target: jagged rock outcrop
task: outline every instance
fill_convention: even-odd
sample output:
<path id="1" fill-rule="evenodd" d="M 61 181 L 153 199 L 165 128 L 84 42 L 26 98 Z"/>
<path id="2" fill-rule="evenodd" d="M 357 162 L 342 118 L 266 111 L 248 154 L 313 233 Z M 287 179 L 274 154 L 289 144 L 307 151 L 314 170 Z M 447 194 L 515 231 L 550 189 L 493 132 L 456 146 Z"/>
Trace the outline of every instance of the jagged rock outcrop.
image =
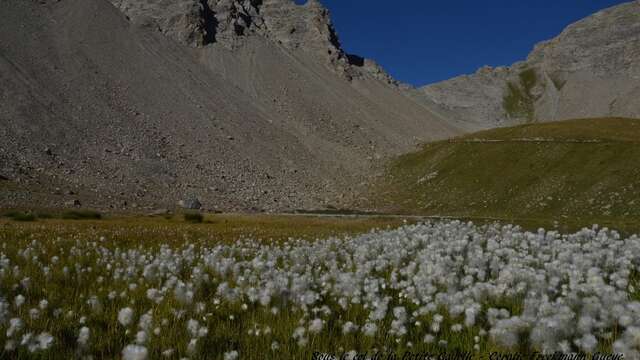
<path id="1" fill-rule="evenodd" d="M 142 27 L 153 27 L 170 37 L 180 42 L 193 46 L 202 46 L 211 41 L 215 35 L 215 23 L 211 23 L 211 18 L 205 1 L 193 0 L 109 0 L 135 24 Z"/>
<path id="2" fill-rule="evenodd" d="M 494 68 L 484 67 L 474 74 L 463 76 L 421 88 L 416 92 L 417 96 L 436 103 L 447 116 L 467 122 L 470 129 L 479 129 L 530 121 L 547 121 L 574 118 L 613 116 L 640 117 L 640 103 L 636 100 L 640 94 L 640 1 L 634 1 L 601 11 L 569 26 L 556 38 L 538 44 L 525 61 L 517 63 L 512 66 Z"/>
<path id="3" fill-rule="evenodd" d="M 154 27 L 168 36 L 182 43 L 195 47 L 216 44 L 231 49 L 241 46 L 248 36 L 260 36 L 291 50 L 300 49 L 313 54 L 327 63 L 337 73 L 349 79 L 356 77 L 370 76 L 392 86 L 404 86 L 391 77 L 377 64 L 371 60 L 349 55 L 343 50 L 331 20 L 329 12 L 318 0 L 309 0 L 303 5 L 298 5 L 292 0 L 109 0 L 118 8 L 135 24 Z"/>
<path id="4" fill-rule="evenodd" d="M 305 50 L 321 53 L 331 59 L 346 58 L 341 48 L 327 10 L 317 0 L 310 0 L 304 5 L 297 5 L 291 0 L 109 0 L 118 8 L 135 24 L 150 26 L 154 26 L 163 33 L 182 43 L 195 47 L 199 47 L 212 43 L 217 43 L 229 48 L 235 48 L 244 37 L 255 34 L 268 38 L 290 49 L 298 48 L 304 45 Z"/>

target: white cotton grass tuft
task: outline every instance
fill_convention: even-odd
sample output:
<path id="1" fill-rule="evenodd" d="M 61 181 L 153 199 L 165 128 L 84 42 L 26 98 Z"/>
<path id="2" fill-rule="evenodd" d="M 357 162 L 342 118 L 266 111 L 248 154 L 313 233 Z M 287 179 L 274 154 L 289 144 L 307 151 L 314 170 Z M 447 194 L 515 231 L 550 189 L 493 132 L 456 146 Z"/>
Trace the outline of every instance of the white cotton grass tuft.
<path id="1" fill-rule="evenodd" d="M 38 335 L 36 339 L 37 339 L 38 345 L 40 350 L 46 350 L 50 348 L 53 344 L 54 343 L 54 339 L 52 335 L 46 332 L 43 332 Z"/>
<path id="2" fill-rule="evenodd" d="M 136 333 L 135 341 L 137 345 L 144 345 L 147 341 L 148 340 L 148 336 L 146 332 L 143 330 L 141 330 Z"/>
<path id="3" fill-rule="evenodd" d="M 0 297 L 0 325 L 2 325 L 6 322 L 9 317 L 10 309 L 10 305 L 6 302 L 4 298 Z"/>
<path id="4" fill-rule="evenodd" d="M 344 323 L 342 327 L 342 331 L 343 335 L 346 335 L 351 334 L 357 331 L 358 330 L 358 326 L 353 323 L 354 322 L 349 321 L 345 323 Z"/>
<path id="5" fill-rule="evenodd" d="M 293 336 L 292 334 L 293 339 L 297 340 L 297 345 L 300 347 L 304 347 L 306 346 L 308 342 L 308 338 L 306 336 L 306 328 L 301 326 L 297 328 L 294 331 Z"/>
<path id="6" fill-rule="evenodd" d="M 26 347 L 30 353 L 34 353 L 40 351 L 45 351 L 49 349 L 54 343 L 54 339 L 52 335 L 46 332 L 43 332 L 35 336 L 33 333 L 27 333 L 22 336 L 20 343 L 20 345 Z"/>
<path id="7" fill-rule="evenodd" d="M 16 308 L 19 308 L 24 304 L 26 300 L 24 296 L 20 294 L 14 298 L 14 304 Z"/>
<path id="8" fill-rule="evenodd" d="M 147 331 L 149 331 L 151 327 L 153 324 L 153 316 L 149 313 L 144 313 L 140 318 L 138 323 L 138 327 L 142 330 Z"/>
<path id="9" fill-rule="evenodd" d="M 13 337 L 16 334 L 20 333 L 20 332 L 24 327 L 24 322 L 19 318 L 11 318 L 9 322 L 9 326 L 6 332 L 6 337 L 9 338 Z"/>
<path id="10" fill-rule="evenodd" d="M 128 307 L 120 310 L 118 314 L 118 321 L 122 326 L 126 327 L 130 325 L 132 323 L 134 314 L 134 310 Z"/>
<path id="11" fill-rule="evenodd" d="M 3 330 L 5 351 L 39 352 L 55 348 L 54 334 L 76 334 L 78 356 L 89 355 L 105 333 L 102 322 L 105 318 L 131 344 L 120 350 L 125 358 L 138 359 L 154 355 L 171 358 L 180 354 L 197 359 L 211 335 L 207 326 L 218 321 L 244 328 L 243 335 L 254 337 L 274 356 L 291 344 L 311 351 L 319 336 L 343 336 L 351 341 L 375 341 L 389 335 L 392 346 L 412 348 L 439 346 L 441 351 L 452 350 L 457 336 L 471 336 L 467 349 L 478 351 L 489 344 L 513 350 L 526 343 L 543 352 L 594 352 L 605 341 L 632 359 L 640 350 L 640 304 L 629 292 L 638 288 L 634 275 L 640 270 L 640 238 L 594 227 L 566 235 L 551 231 L 526 232 L 516 226 L 494 224 L 479 226 L 467 222 L 451 221 L 409 225 L 393 230 L 381 230 L 344 239 L 291 239 L 275 242 L 258 242 L 245 238 L 232 243 L 212 243 L 187 237 L 177 244 L 137 243 L 133 245 L 82 239 L 52 239 L 52 247 L 30 238 L 0 243 L 0 278 L 9 292 L 0 298 L 0 325 Z M 51 295 L 51 284 L 70 284 L 80 282 L 84 288 L 73 307 Z M 287 324 L 287 334 L 276 324 L 291 313 L 302 314 Z M 507 299 L 519 299 L 513 311 L 497 306 Z M 179 341 L 169 340 L 176 328 L 185 334 Z M 54 321 L 63 328 L 45 328 Z"/>
<path id="12" fill-rule="evenodd" d="M 162 351 L 161 355 L 166 358 L 170 358 L 174 355 L 175 351 L 175 349 L 167 349 L 163 351 Z"/>
<path id="13" fill-rule="evenodd" d="M 134 345 L 132 344 L 125 347 L 122 352 L 122 360 L 144 360 L 148 359 L 148 351 L 146 347 L 139 345 Z"/>
<path id="14" fill-rule="evenodd" d="M 345 354 L 345 360 L 354 360 L 357 356 L 357 352 L 355 350 L 351 350 Z"/>
<path id="15" fill-rule="evenodd" d="M 226 360 L 236 360 L 239 358 L 239 354 L 238 351 L 234 350 L 227 352 L 224 353 L 223 359 Z"/>
<path id="16" fill-rule="evenodd" d="M 323 320 L 321 319 L 315 318 L 317 319 L 312 320 L 310 324 L 308 329 L 309 333 L 313 334 L 317 334 L 321 332 L 323 328 L 324 324 Z"/>
<path id="17" fill-rule="evenodd" d="M 14 340 L 10 339 L 5 342 L 4 350 L 8 352 L 12 352 L 16 349 L 17 345 L 17 342 Z"/>
<path id="18" fill-rule="evenodd" d="M 367 323 L 362 327 L 362 331 L 366 337 L 374 337 L 376 334 L 378 330 L 378 326 L 374 323 Z"/>
<path id="19" fill-rule="evenodd" d="M 426 344 L 430 344 L 434 342 L 435 341 L 435 337 L 434 336 L 430 334 L 426 334 L 423 339 L 423 342 Z"/>
<path id="20" fill-rule="evenodd" d="M 77 342 L 80 348 L 85 348 L 88 346 L 90 337 L 90 329 L 85 326 L 80 329 L 77 340 Z"/>
<path id="21" fill-rule="evenodd" d="M 595 349 L 598 344 L 598 340 L 597 339 L 594 335 L 590 334 L 585 334 L 582 338 L 578 339 L 575 341 L 575 345 L 582 351 L 586 353 L 592 353 Z"/>
<path id="22" fill-rule="evenodd" d="M 187 346 L 187 354 L 191 355 L 189 356 L 193 356 L 196 354 L 197 350 L 198 339 L 194 339 L 196 338 L 190 340 Z"/>
<path id="23" fill-rule="evenodd" d="M 187 323 L 187 329 L 189 333 L 190 333 L 192 337 L 196 337 L 198 332 L 199 327 L 199 323 L 198 321 L 194 319 L 190 319 Z"/>
<path id="24" fill-rule="evenodd" d="M 187 323 L 187 330 L 193 339 L 194 338 L 202 338 L 208 335 L 208 330 L 206 326 L 201 326 L 199 322 L 198 321 L 194 319 L 190 319 Z"/>

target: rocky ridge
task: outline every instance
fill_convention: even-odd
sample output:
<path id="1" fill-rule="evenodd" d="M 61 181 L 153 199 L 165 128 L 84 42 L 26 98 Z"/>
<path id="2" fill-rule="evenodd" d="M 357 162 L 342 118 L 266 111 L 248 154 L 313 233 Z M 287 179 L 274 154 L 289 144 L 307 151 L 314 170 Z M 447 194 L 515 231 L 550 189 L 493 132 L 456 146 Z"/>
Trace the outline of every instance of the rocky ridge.
<path id="1" fill-rule="evenodd" d="M 327 63 L 337 73 L 349 79 L 364 76 L 371 76 L 394 86 L 406 87 L 386 73 L 375 61 L 348 54 L 343 50 L 327 9 L 317 0 L 309 0 L 302 6 L 290 0 L 109 0 L 119 9 L 136 25 L 153 28 L 180 42 L 193 47 L 201 47 L 214 44 L 230 49 L 241 47 L 248 36 L 260 36 L 282 46 L 291 51 L 300 49 L 313 54 Z"/>
<path id="2" fill-rule="evenodd" d="M 636 100 L 640 94 L 640 1 L 634 1 L 606 9 L 568 26 L 557 38 L 537 44 L 526 60 L 507 67 L 483 67 L 474 74 L 462 76 L 418 89 L 415 95 L 436 104 L 441 112 L 449 117 L 465 121 L 477 129 L 481 129 L 533 121 L 549 121 L 576 118 L 616 116 L 627 117 L 640 117 L 640 105 Z"/>

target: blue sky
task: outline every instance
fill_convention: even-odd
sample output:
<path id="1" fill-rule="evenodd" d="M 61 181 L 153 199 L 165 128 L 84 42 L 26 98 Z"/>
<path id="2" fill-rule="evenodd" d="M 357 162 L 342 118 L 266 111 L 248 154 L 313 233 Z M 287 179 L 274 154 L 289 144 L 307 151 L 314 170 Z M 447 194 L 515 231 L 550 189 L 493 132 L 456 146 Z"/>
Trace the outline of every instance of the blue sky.
<path id="1" fill-rule="evenodd" d="M 555 37 L 566 26 L 597 11 L 627 1 L 601 0 L 538 0 L 534 1 L 496 0 L 475 1 L 465 0 L 434 1 L 424 0 L 320 0 L 330 11 L 343 46 L 347 52 L 374 59 L 397 79 L 415 85 L 422 85 L 447 79 L 462 74 L 472 73 L 483 65 L 499 66 L 506 65 L 525 58 L 537 42 Z M 305 0 L 296 0 L 298 4 Z"/>

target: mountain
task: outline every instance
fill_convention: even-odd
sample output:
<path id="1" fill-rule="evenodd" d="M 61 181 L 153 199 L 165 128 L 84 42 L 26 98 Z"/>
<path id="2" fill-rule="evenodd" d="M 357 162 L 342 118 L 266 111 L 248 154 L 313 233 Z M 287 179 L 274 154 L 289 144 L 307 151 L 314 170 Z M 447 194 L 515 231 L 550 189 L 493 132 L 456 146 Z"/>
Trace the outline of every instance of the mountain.
<path id="1" fill-rule="evenodd" d="M 373 61 L 344 51 L 327 10 L 316 0 L 298 6 L 293 0 L 4 0 L 0 2 L 0 164 L 0 207 L 48 207 L 77 206 L 121 210 L 172 208 L 181 201 L 220 211 L 313 209 L 353 205 L 387 161 L 415 149 L 416 144 L 454 137 L 477 130 L 530 122 L 575 118 L 615 116 L 640 117 L 640 0 L 607 9 L 574 24 L 555 39 L 539 44 L 525 61 L 504 68 L 482 68 L 476 73 L 418 89 L 397 82 Z"/>
<path id="2" fill-rule="evenodd" d="M 437 107 L 442 116 L 463 121 L 469 124 L 469 128 L 482 129 L 528 122 L 561 120 L 575 118 L 616 116 L 640 118 L 640 104 L 637 100 L 640 96 L 640 1 L 633 1 L 601 11 L 569 26 L 557 38 L 537 44 L 526 60 L 507 67 L 483 67 L 474 74 L 459 77 L 417 89 L 414 95 Z"/>
<path id="3" fill-rule="evenodd" d="M 71 205 L 120 210 L 173 207 L 178 201 L 197 197 L 205 208 L 228 211 L 254 209 L 269 211 L 339 205 L 367 181 L 372 169 L 382 160 L 413 149 L 416 143 L 459 135 L 463 130 L 430 111 L 429 107 L 406 93 L 405 87 L 395 81 L 373 62 L 344 52 L 325 9 L 315 0 L 299 6 L 290 0 L 238 1 L 142 0 L 4 0 L 0 2 L 0 125 L 0 207 L 57 207 Z"/>

